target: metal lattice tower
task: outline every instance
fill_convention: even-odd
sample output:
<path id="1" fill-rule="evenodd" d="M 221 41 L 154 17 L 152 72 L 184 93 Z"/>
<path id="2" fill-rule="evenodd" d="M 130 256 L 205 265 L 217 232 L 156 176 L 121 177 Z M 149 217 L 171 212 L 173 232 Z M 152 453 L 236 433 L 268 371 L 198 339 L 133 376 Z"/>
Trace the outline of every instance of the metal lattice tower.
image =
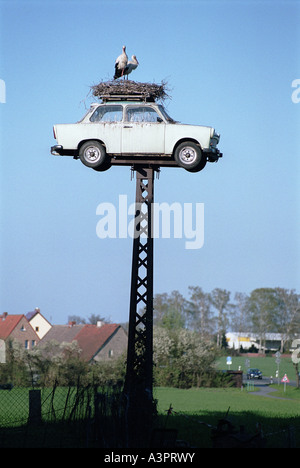
<path id="1" fill-rule="evenodd" d="M 149 168 L 138 167 L 134 169 L 136 176 L 136 195 L 135 218 L 135 228 L 133 246 L 131 287 L 127 363 L 127 368 L 125 381 L 124 392 L 127 402 L 127 412 L 129 447 L 134 440 L 135 445 L 142 433 L 145 438 L 145 427 L 150 427 L 153 404 L 152 382 L 153 378 L 153 244 L 151 216 L 154 197 L 154 168 Z"/>

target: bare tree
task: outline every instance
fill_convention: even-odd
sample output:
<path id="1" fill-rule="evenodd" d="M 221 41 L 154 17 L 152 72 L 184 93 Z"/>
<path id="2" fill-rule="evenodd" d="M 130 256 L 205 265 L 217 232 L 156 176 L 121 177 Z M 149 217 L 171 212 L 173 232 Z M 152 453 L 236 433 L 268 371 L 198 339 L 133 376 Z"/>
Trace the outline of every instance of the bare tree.
<path id="1" fill-rule="evenodd" d="M 265 347 L 266 333 L 269 332 L 274 332 L 276 329 L 275 319 L 277 311 L 277 307 L 278 303 L 276 298 L 276 294 L 274 288 L 259 288 L 252 291 L 249 297 L 249 317 L 251 321 L 252 325 L 253 332 L 257 333 L 259 337 L 259 348 L 261 352 L 264 351 Z"/>
<path id="2" fill-rule="evenodd" d="M 246 332 L 250 332 L 251 324 L 248 317 L 248 302 L 249 298 L 245 293 L 237 292 L 234 297 L 234 304 L 232 304 L 230 312 L 230 327 L 233 332 L 237 332 L 239 337 Z M 240 344 L 237 346 L 240 347 Z"/>
<path id="3" fill-rule="evenodd" d="M 217 346 L 221 348 L 222 341 L 222 337 L 226 332 L 227 327 L 229 322 L 228 317 L 228 313 L 231 307 L 230 300 L 230 292 L 224 289 L 216 288 L 211 292 L 211 302 L 216 311 L 217 315 L 216 319 L 217 325 Z"/>
<path id="4" fill-rule="evenodd" d="M 277 302 L 277 308 L 276 321 L 279 334 L 280 332 L 282 337 L 281 342 L 281 352 L 283 352 L 285 343 L 288 341 L 293 339 L 295 334 L 299 332 L 300 326 L 300 295 L 295 292 L 295 290 L 290 290 L 277 287 L 275 290 Z"/>
<path id="5" fill-rule="evenodd" d="M 183 328 L 186 326 L 187 318 L 187 301 L 179 292 L 175 290 L 168 294 L 159 294 L 154 297 L 154 309 L 153 320 L 155 325 L 164 326 L 168 328 Z"/>
<path id="6" fill-rule="evenodd" d="M 189 311 L 189 328 L 199 332 L 202 338 L 209 335 L 213 334 L 214 325 L 214 321 L 212 316 L 211 305 L 211 301 L 210 294 L 203 291 L 200 287 L 196 286 L 192 286 L 188 288 L 190 292 Z"/>

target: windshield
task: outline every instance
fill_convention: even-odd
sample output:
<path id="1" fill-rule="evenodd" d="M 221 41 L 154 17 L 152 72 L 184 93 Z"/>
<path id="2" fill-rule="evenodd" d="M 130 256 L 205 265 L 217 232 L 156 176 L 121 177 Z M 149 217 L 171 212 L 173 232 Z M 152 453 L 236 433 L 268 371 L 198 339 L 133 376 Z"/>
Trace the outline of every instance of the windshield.
<path id="1" fill-rule="evenodd" d="M 77 123 L 78 123 L 82 122 L 91 111 L 91 109 L 88 109 L 84 115 Z"/>
<path id="2" fill-rule="evenodd" d="M 171 123 L 175 123 L 175 121 L 168 115 L 166 111 L 162 105 L 158 105 L 158 107 L 160 111 L 166 120 Z"/>

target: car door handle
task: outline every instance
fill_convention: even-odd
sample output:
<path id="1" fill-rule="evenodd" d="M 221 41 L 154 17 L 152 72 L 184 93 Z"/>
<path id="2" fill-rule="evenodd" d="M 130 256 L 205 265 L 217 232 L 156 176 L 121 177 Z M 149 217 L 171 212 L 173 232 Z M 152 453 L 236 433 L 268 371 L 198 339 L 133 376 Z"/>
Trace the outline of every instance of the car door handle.
<path id="1" fill-rule="evenodd" d="M 131 126 L 123 126 L 123 128 L 134 128 Z"/>

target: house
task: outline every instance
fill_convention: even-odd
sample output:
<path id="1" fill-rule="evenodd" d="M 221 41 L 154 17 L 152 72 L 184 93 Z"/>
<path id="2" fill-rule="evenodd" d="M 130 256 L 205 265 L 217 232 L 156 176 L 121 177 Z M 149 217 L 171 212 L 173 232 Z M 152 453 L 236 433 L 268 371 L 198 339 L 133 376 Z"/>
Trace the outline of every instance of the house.
<path id="1" fill-rule="evenodd" d="M 39 343 L 39 346 L 42 346 L 51 341 L 55 342 L 59 344 L 66 343 L 70 343 L 74 341 L 75 337 L 79 332 L 85 325 L 83 324 L 78 324 L 78 325 L 74 322 L 69 322 L 69 325 L 53 325 L 46 335 L 43 337 Z"/>
<path id="2" fill-rule="evenodd" d="M 41 313 L 39 308 L 37 306 L 34 311 L 26 313 L 26 317 L 27 319 L 41 340 L 51 328 L 52 326 L 45 318 Z"/>
<path id="3" fill-rule="evenodd" d="M 6 351 L 5 341 L 2 339 L 0 339 L 0 364 L 4 363 L 6 362 L 6 358 L 5 349 Z"/>
<path id="4" fill-rule="evenodd" d="M 85 325 L 76 336 L 75 339 L 82 350 L 82 359 L 88 362 L 95 362 L 112 360 L 117 358 L 125 352 L 127 348 L 128 337 L 124 329 L 119 324 L 107 324 L 102 322 L 98 322 L 97 325 Z"/>
<path id="5" fill-rule="evenodd" d="M 242 333 L 230 332 L 226 334 L 226 340 L 229 348 L 238 350 L 242 348 L 244 351 L 248 350 L 253 347 L 265 351 L 275 351 L 280 349 L 282 339 L 282 335 L 278 333 L 265 333 L 264 339 L 263 343 L 260 343 L 260 338 L 258 334 L 241 332 Z"/>
<path id="6" fill-rule="evenodd" d="M 67 325 L 54 325 L 38 344 L 42 346 L 51 341 L 61 344 L 76 342 L 81 350 L 81 357 L 84 361 L 89 362 L 109 361 L 115 359 L 123 354 L 127 348 L 128 337 L 124 329 L 119 324 L 109 324 L 102 322 L 98 322 L 97 325 L 85 324 L 78 324 L 71 322 Z"/>
<path id="7" fill-rule="evenodd" d="M 22 344 L 23 348 L 29 350 L 35 347 L 40 340 L 39 336 L 37 334 L 32 327 L 24 314 L 14 315 L 10 315 L 5 312 L 0 317 L 0 340 L 3 340 L 5 343 L 10 340 L 14 340 Z"/>

